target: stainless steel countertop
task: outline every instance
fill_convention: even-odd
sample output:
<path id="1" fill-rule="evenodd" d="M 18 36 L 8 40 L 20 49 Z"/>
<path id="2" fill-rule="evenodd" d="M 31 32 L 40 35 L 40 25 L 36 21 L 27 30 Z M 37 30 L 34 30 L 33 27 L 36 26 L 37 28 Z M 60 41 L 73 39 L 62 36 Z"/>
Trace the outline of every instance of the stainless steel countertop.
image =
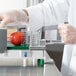
<path id="1" fill-rule="evenodd" d="M 58 70 L 55 65 L 56 64 L 45 64 L 44 67 L 0 67 L 0 76 L 61 76 L 60 72 Z"/>

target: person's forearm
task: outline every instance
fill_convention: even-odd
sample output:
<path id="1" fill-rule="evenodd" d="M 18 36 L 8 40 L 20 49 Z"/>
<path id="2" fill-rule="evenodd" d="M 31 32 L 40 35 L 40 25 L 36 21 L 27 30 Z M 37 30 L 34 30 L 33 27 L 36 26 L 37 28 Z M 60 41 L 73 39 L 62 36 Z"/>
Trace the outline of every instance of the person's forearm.
<path id="1" fill-rule="evenodd" d="M 59 30 L 62 40 L 65 44 L 76 44 L 76 28 L 69 24 L 61 24 L 58 26 Z"/>

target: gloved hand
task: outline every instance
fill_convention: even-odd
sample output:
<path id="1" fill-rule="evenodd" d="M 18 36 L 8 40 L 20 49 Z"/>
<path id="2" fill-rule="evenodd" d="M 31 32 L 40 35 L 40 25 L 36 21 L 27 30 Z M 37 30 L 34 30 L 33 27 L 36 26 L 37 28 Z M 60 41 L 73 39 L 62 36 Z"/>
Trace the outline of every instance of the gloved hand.
<path id="1" fill-rule="evenodd" d="M 28 14 L 26 10 L 13 10 L 11 11 L 10 11 L 0 14 L 0 18 L 1 24 L 0 22 L 0 27 L 2 27 L 9 23 L 12 23 L 17 22 L 15 23 L 20 22 L 27 22 L 28 20 Z"/>
<path id="2" fill-rule="evenodd" d="M 75 44 L 76 42 L 76 28 L 75 28 L 69 24 L 60 24 L 58 27 L 61 37 L 63 42 L 67 44 Z"/>

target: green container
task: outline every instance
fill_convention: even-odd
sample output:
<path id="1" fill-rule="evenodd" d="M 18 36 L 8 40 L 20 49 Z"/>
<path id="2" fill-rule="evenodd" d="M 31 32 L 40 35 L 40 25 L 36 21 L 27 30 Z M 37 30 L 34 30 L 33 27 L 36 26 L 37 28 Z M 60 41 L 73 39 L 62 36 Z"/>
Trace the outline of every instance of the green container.
<path id="1" fill-rule="evenodd" d="M 37 62 L 38 66 L 40 67 L 44 67 L 44 59 L 38 59 Z"/>

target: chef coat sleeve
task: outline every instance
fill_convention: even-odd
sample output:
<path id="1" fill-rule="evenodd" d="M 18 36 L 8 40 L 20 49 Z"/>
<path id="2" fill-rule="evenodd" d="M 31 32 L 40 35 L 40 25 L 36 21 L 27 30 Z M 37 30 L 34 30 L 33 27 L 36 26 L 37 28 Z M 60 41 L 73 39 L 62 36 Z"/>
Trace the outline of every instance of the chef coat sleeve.
<path id="1" fill-rule="evenodd" d="M 33 27 L 33 29 L 37 29 L 41 27 L 42 26 L 55 25 L 59 23 L 67 22 L 68 17 L 67 19 L 68 16 L 69 2 L 68 0 L 46 0 L 41 3 L 40 4 L 28 7 L 27 9 L 29 16 L 29 24 L 32 30 Z"/>

